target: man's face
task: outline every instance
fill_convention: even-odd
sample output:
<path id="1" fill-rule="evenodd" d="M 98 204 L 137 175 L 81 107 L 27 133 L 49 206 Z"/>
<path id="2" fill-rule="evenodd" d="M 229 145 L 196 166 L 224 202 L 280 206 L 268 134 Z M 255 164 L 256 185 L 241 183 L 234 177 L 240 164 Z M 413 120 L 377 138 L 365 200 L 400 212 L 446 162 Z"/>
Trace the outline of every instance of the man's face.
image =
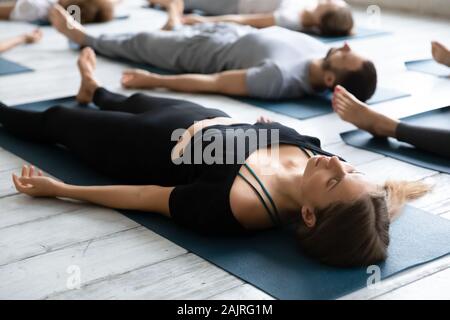
<path id="1" fill-rule="evenodd" d="M 348 44 L 344 44 L 344 46 L 337 48 L 331 48 L 328 53 L 324 60 L 323 64 L 324 70 L 333 70 L 352 71 L 356 71 L 360 69 L 366 59 L 359 55 L 353 52 Z"/>

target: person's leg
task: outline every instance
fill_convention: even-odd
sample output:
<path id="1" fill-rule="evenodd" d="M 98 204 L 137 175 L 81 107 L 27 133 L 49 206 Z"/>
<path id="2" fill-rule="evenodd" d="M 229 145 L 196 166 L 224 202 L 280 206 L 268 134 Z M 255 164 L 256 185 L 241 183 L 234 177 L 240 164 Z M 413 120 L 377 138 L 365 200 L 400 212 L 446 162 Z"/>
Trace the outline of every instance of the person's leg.
<path id="1" fill-rule="evenodd" d="M 450 130 L 442 128 L 442 129 L 412 125 L 402 122 L 400 122 L 397 127 L 396 134 L 396 138 L 400 141 L 408 143 L 418 148 L 444 157 L 450 160 Z"/>
<path id="2" fill-rule="evenodd" d="M 168 19 L 166 23 L 163 27 L 162 30 L 168 30 L 166 31 L 174 30 L 178 27 L 182 26 L 183 24 L 182 20 L 184 12 L 184 1 L 182 0 L 171 0 L 167 5 Z"/>
<path id="3" fill-rule="evenodd" d="M 78 66 L 81 78 L 81 85 L 76 99 L 81 103 L 88 103 L 92 102 L 102 110 L 126 112 L 136 114 L 151 112 L 157 113 L 160 112 L 166 112 L 175 108 L 177 111 L 181 108 L 198 110 L 204 108 L 196 104 L 182 100 L 156 97 L 152 97 L 138 93 L 129 97 L 111 92 L 101 87 L 95 76 L 96 60 L 96 56 L 94 52 L 91 48 L 86 48 L 81 51 L 78 61 Z"/>
<path id="4" fill-rule="evenodd" d="M 343 120 L 351 123 L 361 129 L 369 132 L 375 136 L 382 137 L 390 137 L 398 139 L 399 141 L 406 142 L 420 149 L 446 157 L 450 159 L 450 130 L 444 129 L 425 127 L 414 125 L 410 125 L 388 117 L 372 110 L 365 104 L 358 100 L 344 88 L 337 87 L 333 101 L 333 107 L 338 114 Z"/>
<path id="5" fill-rule="evenodd" d="M 361 102 L 344 88 L 341 86 L 336 86 L 332 103 L 333 108 L 342 120 L 349 122 L 361 129 L 369 132 L 375 136 L 386 137 L 395 137 L 396 129 L 398 125 L 398 121 L 390 118 L 374 111 L 368 107 L 365 103 Z"/>
<path id="6" fill-rule="evenodd" d="M 56 7 L 50 12 L 50 20 L 55 28 L 70 39 L 81 46 L 87 46 L 92 48 L 98 53 L 108 57 L 128 60 L 139 63 L 143 63 L 151 65 L 171 71 L 177 71 L 177 67 L 176 63 L 179 56 L 185 52 L 189 45 L 189 37 L 180 32 L 164 31 L 159 30 L 151 32 L 143 32 L 135 34 L 103 35 L 97 37 L 93 37 L 87 34 L 84 28 L 78 23 L 63 9 Z"/>

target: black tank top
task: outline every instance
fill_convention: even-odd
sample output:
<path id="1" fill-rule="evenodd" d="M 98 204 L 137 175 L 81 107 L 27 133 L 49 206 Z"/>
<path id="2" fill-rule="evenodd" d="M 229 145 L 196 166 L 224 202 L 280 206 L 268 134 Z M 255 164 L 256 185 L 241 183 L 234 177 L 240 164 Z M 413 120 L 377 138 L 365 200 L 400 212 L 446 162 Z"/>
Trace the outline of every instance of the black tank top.
<path id="1" fill-rule="evenodd" d="M 170 197 L 169 205 L 172 218 L 177 222 L 203 233 L 212 234 L 233 234 L 250 232 L 237 221 L 232 212 L 230 204 L 230 192 L 233 184 L 242 166 L 250 155 L 257 150 L 276 145 L 294 145 L 303 150 L 308 149 L 314 154 L 332 156 L 334 155 L 321 149 L 320 140 L 314 137 L 302 135 L 293 129 L 277 123 L 264 124 L 263 123 L 250 124 L 218 125 L 209 127 L 199 132 L 191 139 L 184 156 L 185 163 L 181 164 L 182 169 L 189 178 L 187 184 L 176 186 Z"/>

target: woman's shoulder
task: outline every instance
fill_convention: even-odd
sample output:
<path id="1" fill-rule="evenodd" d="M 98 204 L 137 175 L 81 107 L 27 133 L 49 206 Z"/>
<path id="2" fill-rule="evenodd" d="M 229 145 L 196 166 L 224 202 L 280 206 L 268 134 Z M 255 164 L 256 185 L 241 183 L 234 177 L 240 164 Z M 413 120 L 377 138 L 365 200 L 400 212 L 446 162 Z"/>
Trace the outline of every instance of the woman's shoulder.
<path id="1" fill-rule="evenodd" d="M 254 125 L 263 128 L 273 130 L 278 130 L 278 134 L 280 143 L 289 143 L 296 142 L 302 144 L 310 144 L 318 148 L 322 147 L 321 146 L 321 142 L 319 138 L 307 135 L 300 133 L 295 129 L 291 127 L 289 127 L 277 122 L 270 123 L 257 123 Z"/>

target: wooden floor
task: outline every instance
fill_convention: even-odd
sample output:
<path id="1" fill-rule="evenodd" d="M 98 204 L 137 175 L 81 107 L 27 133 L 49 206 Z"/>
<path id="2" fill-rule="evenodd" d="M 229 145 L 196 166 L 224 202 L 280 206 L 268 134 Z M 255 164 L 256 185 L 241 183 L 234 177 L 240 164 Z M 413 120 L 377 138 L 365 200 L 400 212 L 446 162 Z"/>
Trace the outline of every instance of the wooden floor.
<path id="1" fill-rule="evenodd" d="M 11 174 L 18 171 L 24 161 L 0 149 L 0 298 L 5 299 L 262 299 L 273 299 L 266 294 L 112 210 L 87 205 L 44 199 L 34 200 L 16 193 L 11 183 Z M 450 80 L 405 71 L 402 61 L 430 57 L 430 40 L 439 39 L 450 44 L 450 21 L 382 12 L 382 27 L 395 31 L 394 35 L 350 42 L 353 48 L 373 58 L 377 64 L 382 84 L 413 92 L 413 97 L 376 105 L 375 109 L 397 118 L 450 104 Z M 301 121 L 255 108 L 224 97 L 215 96 L 178 94 L 157 91 L 152 94 L 190 99 L 210 107 L 219 108 L 242 120 L 253 121 L 260 115 L 267 115 L 306 134 L 320 136 L 326 149 L 344 157 L 376 180 L 390 179 L 423 179 L 436 184 L 434 192 L 413 204 L 432 213 L 450 219 L 450 176 L 414 166 L 375 154 L 343 145 L 338 133 L 353 128 L 332 114 L 305 121 Z M 71 95 L 76 92 L 79 81 L 76 65 L 76 53 L 67 50 L 68 42 L 50 28 L 44 28 L 45 38 L 40 44 L 18 48 L 3 56 L 32 67 L 37 72 L 0 77 L 0 100 L 9 105 Z M 387 279 L 376 289 L 363 289 L 342 298 L 347 299 L 450 299 L 450 258 L 446 257 Z M 137 31 L 156 28 L 162 25 L 165 19 L 164 13 L 140 9 L 141 1 L 127 0 L 124 10 L 131 12 L 133 20 L 113 22 L 107 25 L 89 26 L 90 33 Z M 105 87 L 120 91 L 119 80 L 123 66 L 99 59 L 98 74 Z M 0 40 L 31 29 L 31 25 L 0 22 Z M 361 9 L 357 14 L 357 21 L 364 24 L 369 20 Z M 73 289 L 73 279 L 78 273 L 81 277 L 81 288 Z"/>

